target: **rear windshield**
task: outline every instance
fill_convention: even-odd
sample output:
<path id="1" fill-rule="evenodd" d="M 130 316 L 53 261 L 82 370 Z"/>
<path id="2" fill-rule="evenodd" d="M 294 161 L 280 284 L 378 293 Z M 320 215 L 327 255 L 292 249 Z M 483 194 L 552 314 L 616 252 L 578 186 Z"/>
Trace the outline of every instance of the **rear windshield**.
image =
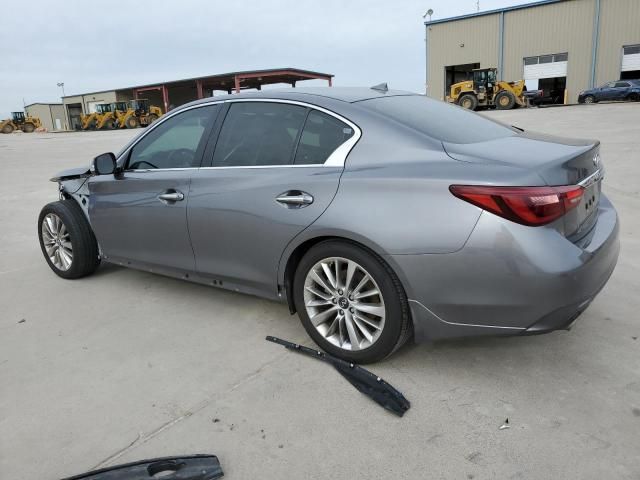
<path id="1" fill-rule="evenodd" d="M 510 127 L 486 118 L 457 106 L 430 99 L 421 95 L 412 95 L 408 96 L 398 96 L 384 97 L 367 100 L 359 104 L 376 111 L 420 132 L 440 141 L 452 143 L 474 143 L 492 140 L 516 135 L 516 131 Z"/>

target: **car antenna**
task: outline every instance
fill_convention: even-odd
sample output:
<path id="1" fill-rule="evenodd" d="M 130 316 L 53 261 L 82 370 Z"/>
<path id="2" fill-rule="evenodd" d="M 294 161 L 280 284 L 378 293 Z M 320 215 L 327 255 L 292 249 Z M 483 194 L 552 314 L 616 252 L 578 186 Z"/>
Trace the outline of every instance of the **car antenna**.
<path id="1" fill-rule="evenodd" d="M 389 91 L 388 86 L 386 82 L 384 83 L 382 83 L 369 87 L 373 90 L 379 91 L 385 93 Z"/>

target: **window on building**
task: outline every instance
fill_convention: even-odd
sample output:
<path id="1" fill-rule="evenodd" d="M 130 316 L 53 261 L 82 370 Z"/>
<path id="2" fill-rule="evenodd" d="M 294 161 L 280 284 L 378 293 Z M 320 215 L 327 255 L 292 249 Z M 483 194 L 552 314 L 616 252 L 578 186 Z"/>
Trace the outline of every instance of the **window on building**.
<path id="1" fill-rule="evenodd" d="M 634 45 L 632 46 L 625 46 L 624 49 L 624 55 L 629 55 L 640 54 L 640 45 Z"/>

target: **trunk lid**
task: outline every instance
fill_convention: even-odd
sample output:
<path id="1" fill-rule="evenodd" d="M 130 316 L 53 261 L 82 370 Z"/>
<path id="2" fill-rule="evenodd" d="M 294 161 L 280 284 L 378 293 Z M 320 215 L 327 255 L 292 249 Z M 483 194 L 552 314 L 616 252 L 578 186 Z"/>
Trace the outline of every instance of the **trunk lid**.
<path id="1" fill-rule="evenodd" d="M 578 241 L 589 231 L 595 222 L 600 195 L 603 171 L 599 155 L 599 140 L 577 140 L 526 132 L 517 135 L 472 144 L 456 144 L 443 142 L 443 146 L 449 156 L 458 161 L 491 165 L 502 165 L 519 168 L 535 172 L 540 178 L 540 185 L 556 186 L 563 185 L 581 185 L 584 189 L 584 194 L 579 205 L 553 225 L 572 241 Z"/>

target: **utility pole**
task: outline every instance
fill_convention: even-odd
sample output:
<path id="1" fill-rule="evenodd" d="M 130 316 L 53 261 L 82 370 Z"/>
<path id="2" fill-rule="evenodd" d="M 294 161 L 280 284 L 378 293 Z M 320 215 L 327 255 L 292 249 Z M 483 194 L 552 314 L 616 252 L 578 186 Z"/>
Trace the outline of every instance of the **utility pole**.
<path id="1" fill-rule="evenodd" d="M 428 65 L 429 67 L 428 60 L 428 52 L 429 54 L 428 47 L 429 47 L 428 42 L 428 37 L 429 25 L 425 23 L 425 39 L 424 37 L 425 45 L 425 96 L 428 96 L 429 87 L 429 83 L 428 72 L 429 74 Z M 422 17 L 424 21 L 428 15 L 429 19 L 430 23 L 434 12 L 430 7 L 426 13 Z"/>
<path id="2" fill-rule="evenodd" d="M 65 130 L 69 130 L 69 125 L 67 108 L 64 104 L 65 91 L 64 90 L 64 82 L 60 82 L 56 85 L 62 89 L 62 96 L 61 98 L 64 114 L 65 123 L 64 128 Z"/>

